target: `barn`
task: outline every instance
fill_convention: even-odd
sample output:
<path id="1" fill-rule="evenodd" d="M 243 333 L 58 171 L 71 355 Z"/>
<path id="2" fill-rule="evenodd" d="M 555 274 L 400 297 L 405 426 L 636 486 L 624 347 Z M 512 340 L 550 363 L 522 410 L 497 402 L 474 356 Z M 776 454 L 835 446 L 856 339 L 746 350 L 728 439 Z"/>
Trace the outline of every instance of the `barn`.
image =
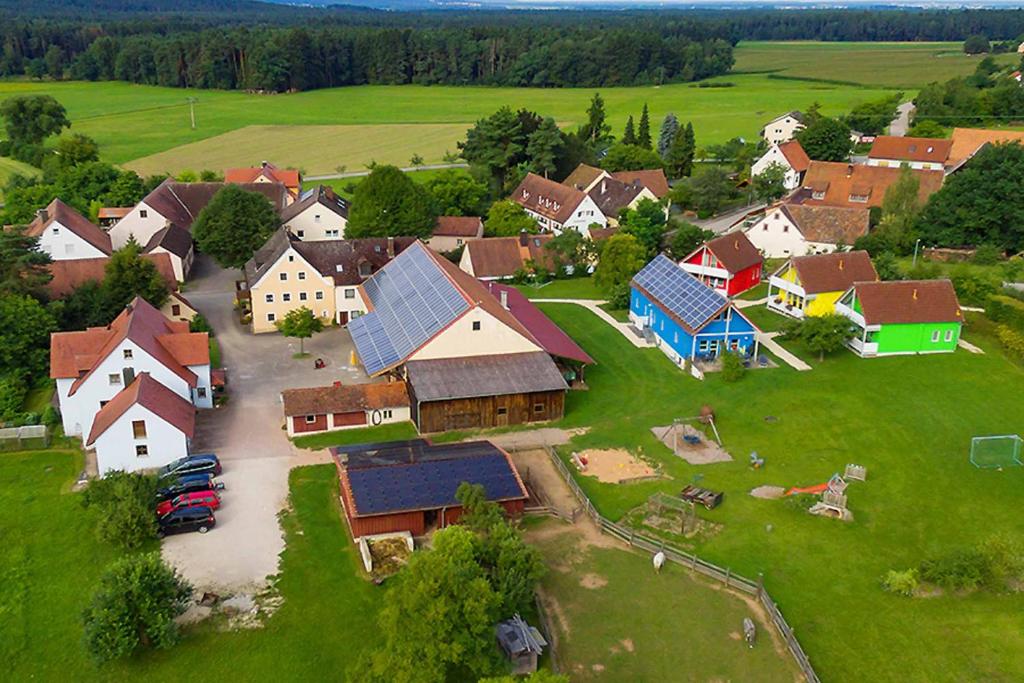
<path id="1" fill-rule="evenodd" d="M 340 429 L 363 427 L 406 421 L 410 420 L 409 399 L 405 382 L 344 385 L 339 381 L 330 386 L 289 389 L 280 392 L 288 437 L 306 435 Z"/>
<path id="2" fill-rule="evenodd" d="M 407 531 L 416 536 L 457 523 L 463 511 L 455 496 L 458 486 L 464 482 L 482 485 L 487 499 L 497 503 L 511 516 L 521 515 L 528 493 L 508 453 L 487 441 L 479 441 L 436 445 L 425 439 L 334 447 L 331 452 L 339 473 L 340 497 L 354 540 L 367 535 Z"/>

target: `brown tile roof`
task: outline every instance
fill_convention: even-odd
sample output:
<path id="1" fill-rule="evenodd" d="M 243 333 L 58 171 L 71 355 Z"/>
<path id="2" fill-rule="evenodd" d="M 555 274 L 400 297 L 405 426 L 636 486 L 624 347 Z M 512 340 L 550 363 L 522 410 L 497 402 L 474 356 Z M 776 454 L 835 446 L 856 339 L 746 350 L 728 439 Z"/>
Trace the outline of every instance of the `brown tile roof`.
<path id="1" fill-rule="evenodd" d="M 664 172 L 662 169 L 647 169 L 645 170 L 623 171 L 612 173 L 612 177 L 624 183 L 631 184 L 638 182 L 649 190 L 659 199 L 661 199 L 668 195 L 671 190 Z"/>
<path id="2" fill-rule="evenodd" d="M 410 361 L 406 364 L 408 379 L 418 402 L 551 391 L 567 390 L 567 383 L 546 351 Z"/>
<path id="3" fill-rule="evenodd" d="M 606 173 L 603 169 L 581 163 L 562 181 L 563 185 L 585 192 L 592 184 Z"/>
<path id="4" fill-rule="evenodd" d="M 790 202 L 811 205 L 858 207 L 868 207 L 881 206 L 887 189 L 899 178 L 903 169 L 892 167 L 882 167 L 831 162 L 811 161 L 803 183 L 804 190 L 795 194 Z M 919 180 L 919 200 L 922 204 L 941 187 L 944 177 L 943 170 L 912 170 Z M 867 202 L 851 202 L 850 195 L 868 196 Z M 825 198 L 820 200 L 811 197 L 811 191 L 825 191 Z"/>
<path id="5" fill-rule="evenodd" d="M 178 182 L 168 178 L 143 199 L 146 204 L 166 219 L 184 229 L 190 231 L 193 223 L 215 194 L 227 184 L 219 182 L 200 182 L 190 183 Z M 280 213 L 286 204 L 287 189 L 281 183 L 232 183 L 240 186 L 244 190 L 264 195 L 271 203 L 276 213 Z"/>
<path id="6" fill-rule="evenodd" d="M 866 322 L 871 325 L 882 324 L 949 322 L 963 322 L 963 317 L 954 288 L 949 280 L 864 282 L 855 283 L 854 289 Z"/>
<path id="7" fill-rule="evenodd" d="M 606 217 L 617 218 L 621 210 L 627 207 L 645 189 L 643 185 L 636 183 L 628 184 L 612 178 L 606 178 L 601 180 L 587 193 Z"/>
<path id="8" fill-rule="evenodd" d="M 737 273 L 763 261 L 763 256 L 743 232 L 732 232 L 720 236 L 705 243 L 707 248 L 730 273 Z"/>
<path id="9" fill-rule="evenodd" d="M 483 223 L 481 217 L 469 216 L 438 216 L 432 236 L 470 237 L 481 237 L 483 233 Z"/>
<path id="10" fill-rule="evenodd" d="M 151 377 L 149 373 L 140 373 L 131 383 L 117 394 L 98 411 L 85 445 L 89 446 L 121 417 L 132 406 L 138 404 L 150 411 L 170 424 L 190 438 L 194 435 L 195 417 L 195 409 L 193 405 Z"/>
<path id="11" fill-rule="evenodd" d="M 589 228 L 589 233 L 591 241 L 598 242 L 607 239 L 618 232 L 618 227 L 607 227 L 605 228 Z"/>
<path id="12" fill-rule="evenodd" d="M 513 193 L 510 199 L 530 211 L 561 224 L 571 218 L 578 205 L 583 201 L 586 196 L 583 192 L 572 187 L 560 184 L 532 173 L 528 173 Z"/>
<path id="13" fill-rule="evenodd" d="M 87 282 L 102 282 L 109 257 L 100 257 L 96 258 L 53 261 L 47 267 L 53 278 L 46 285 L 47 294 L 52 299 L 58 299 L 66 296 Z M 177 290 L 178 284 L 170 256 L 164 252 L 154 254 L 141 254 L 142 258 L 153 263 L 171 291 Z"/>
<path id="14" fill-rule="evenodd" d="M 1015 141 L 1024 145 L 1024 131 L 959 128 L 954 128 L 951 138 L 951 149 L 948 161 L 948 166 L 955 166 L 974 156 L 983 145 Z"/>
<path id="15" fill-rule="evenodd" d="M 318 204 L 330 211 L 347 220 L 349 211 L 349 206 L 347 201 L 335 193 L 332 188 L 325 185 L 319 185 L 318 187 L 308 190 L 302 194 L 300 198 L 282 210 L 281 215 L 281 220 L 284 224 L 290 221 L 313 205 Z"/>
<path id="16" fill-rule="evenodd" d="M 176 224 L 170 223 L 162 229 L 154 234 L 144 248 L 144 252 L 151 252 L 156 249 L 160 248 L 183 259 L 193 250 L 193 241 L 190 233 Z"/>
<path id="17" fill-rule="evenodd" d="M 870 213 L 868 208 L 853 208 L 791 204 L 782 204 L 781 209 L 790 219 L 807 241 L 820 243 L 853 245 L 856 240 L 868 233 Z"/>
<path id="18" fill-rule="evenodd" d="M 852 251 L 794 257 L 790 261 L 797 272 L 800 284 L 808 295 L 826 292 L 846 291 L 856 282 L 876 281 L 878 277 L 867 251 Z"/>
<path id="19" fill-rule="evenodd" d="M 104 207 L 99 209 L 98 214 L 98 218 L 103 219 L 119 219 L 130 213 L 133 207 Z"/>
<path id="20" fill-rule="evenodd" d="M 54 222 L 58 222 L 66 228 L 102 252 L 109 255 L 112 251 L 111 238 L 106 232 L 89 221 L 76 210 L 55 197 L 46 208 L 39 211 L 36 217 L 26 228 L 26 234 L 35 237 L 41 236 Z"/>
<path id="21" fill-rule="evenodd" d="M 495 278 L 510 277 L 525 264 L 526 260 L 531 260 L 550 269 L 555 265 L 551 253 L 543 247 L 554 237 L 548 234 L 538 234 L 515 237 L 497 237 L 478 239 L 466 243 L 475 276 L 479 278 Z"/>
<path id="22" fill-rule="evenodd" d="M 339 385 L 285 390 L 281 392 L 285 416 L 317 415 L 331 413 L 342 413 L 390 408 L 409 407 L 409 397 L 405 382 L 369 384 Z"/>
<path id="23" fill-rule="evenodd" d="M 301 185 L 301 177 L 299 171 L 291 169 L 281 169 L 265 161 L 260 167 L 242 168 L 233 168 L 225 170 L 225 183 L 244 184 L 253 183 L 261 176 L 275 182 L 280 183 L 287 187 L 293 196 L 297 196 Z"/>
<path id="24" fill-rule="evenodd" d="M 783 143 L 778 146 L 780 151 L 787 160 L 793 170 L 799 173 L 805 172 L 810 165 L 811 161 L 799 141 L 795 139 Z"/>
<path id="25" fill-rule="evenodd" d="M 949 157 L 952 144 L 950 140 L 935 138 L 884 136 L 877 136 L 874 141 L 868 154 L 868 158 L 937 163 L 944 164 Z"/>

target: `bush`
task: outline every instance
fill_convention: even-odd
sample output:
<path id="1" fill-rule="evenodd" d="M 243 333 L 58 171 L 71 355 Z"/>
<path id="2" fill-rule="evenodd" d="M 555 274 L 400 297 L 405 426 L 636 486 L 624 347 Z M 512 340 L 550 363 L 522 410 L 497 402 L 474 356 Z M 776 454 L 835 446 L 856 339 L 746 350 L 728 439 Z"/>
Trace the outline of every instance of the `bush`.
<path id="1" fill-rule="evenodd" d="M 909 597 L 913 596 L 919 584 L 918 573 L 917 569 L 908 569 L 903 571 L 891 570 L 883 577 L 882 584 L 884 591 L 891 592 L 900 595 Z"/>
<path id="2" fill-rule="evenodd" d="M 721 355 L 721 374 L 724 381 L 729 382 L 736 382 L 743 378 L 747 371 L 742 359 L 739 354 L 731 352 L 727 352 Z"/>
<path id="3" fill-rule="evenodd" d="M 0 377 L 0 420 L 6 422 L 16 420 L 21 412 L 28 389 L 26 383 L 19 377 L 12 375 Z"/>
<path id="4" fill-rule="evenodd" d="M 189 330 L 193 333 L 198 333 L 207 332 L 212 338 L 213 334 L 213 330 L 212 327 L 202 314 L 196 312 L 189 324 Z"/>
<path id="5" fill-rule="evenodd" d="M 962 304 L 975 305 L 984 305 L 988 298 L 1000 289 L 1001 283 L 998 279 L 988 274 L 982 274 L 965 267 L 959 267 L 952 272 L 950 277 L 958 298 Z"/>
<path id="6" fill-rule="evenodd" d="M 1003 256 L 1003 252 L 997 245 L 989 244 L 984 244 L 977 247 L 973 259 L 974 263 L 980 265 L 994 265 L 1001 261 Z"/>
<path id="7" fill-rule="evenodd" d="M 42 414 L 42 423 L 52 429 L 61 423 L 61 417 L 58 411 L 51 405 L 47 405 Z"/>
<path id="8" fill-rule="evenodd" d="M 1013 356 L 1019 360 L 1024 360 L 1024 333 L 1013 329 L 1005 325 L 999 325 L 996 330 L 996 334 L 999 341 L 1011 356 Z"/>
<path id="9" fill-rule="evenodd" d="M 920 575 L 925 580 L 948 589 L 972 589 L 977 588 L 985 582 L 987 575 L 987 562 L 985 557 L 979 550 L 958 550 L 942 556 L 923 561 L 920 566 Z"/>
<path id="10" fill-rule="evenodd" d="M 614 309 L 628 309 L 630 301 L 630 288 L 628 284 L 619 284 L 612 287 L 607 298 L 609 305 Z"/>
<path id="11" fill-rule="evenodd" d="M 133 549 L 156 537 L 157 525 L 154 509 L 154 502 L 157 485 L 156 478 L 150 475 L 114 471 L 107 474 L 104 478 L 92 481 L 85 491 L 82 501 L 84 507 L 98 509 L 100 514 L 96 534 L 101 540 L 126 549 Z"/>
<path id="12" fill-rule="evenodd" d="M 1024 301 L 1006 295 L 996 294 L 988 298 L 985 307 L 987 316 L 993 321 L 1024 332 Z"/>

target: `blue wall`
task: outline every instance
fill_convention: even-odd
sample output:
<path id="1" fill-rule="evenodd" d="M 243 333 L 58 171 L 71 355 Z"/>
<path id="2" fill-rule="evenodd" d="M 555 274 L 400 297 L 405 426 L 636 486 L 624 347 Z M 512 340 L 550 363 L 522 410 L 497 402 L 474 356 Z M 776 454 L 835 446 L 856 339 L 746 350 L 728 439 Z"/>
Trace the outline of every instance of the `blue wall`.
<path id="1" fill-rule="evenodd" d="M 752 353 L 755 339 L 755 329 L 749 322 L 734 311 L 728 324 L 729 332 L 727 340 L 725 314 L 707 324 L 700 332 L 696 342 L 675 320 L 654 304 L 636 288 L 631 288 L 630 309 L 633 314 L 639 316 L 649 316 L 649 327 L 662 342 L 682 358 L 690 358 L 694 343 L 700 344 L 704 340 L 718 340 L 723 348 L 730 342 L 738 341 L 740 347 L 745 348 L 748 354 Z M 699 345 L 697 355 L 701 355 Z"/>

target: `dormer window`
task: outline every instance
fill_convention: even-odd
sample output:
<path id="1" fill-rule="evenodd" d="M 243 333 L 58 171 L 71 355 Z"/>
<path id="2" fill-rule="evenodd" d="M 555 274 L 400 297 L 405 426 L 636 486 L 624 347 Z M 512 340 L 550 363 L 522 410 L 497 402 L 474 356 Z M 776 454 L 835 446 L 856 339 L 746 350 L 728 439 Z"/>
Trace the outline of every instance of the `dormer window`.
<path id="1" fill-rule="evenodd" d="M 367 277 L 371 274 L 372 266 L 368 262 L 364 262 L 359 265 L 359 275 L 362 277 Z"/>
<path id="2" fill-rule="evenodd" d="M 812 198 L 816 200 L 823 200 L 825 197 L 825 192 L 823 191 L 813 191 L 812 194 Z"/>
<path id="3" fill-rule="evenodd" d="M 344 272 L 344 268 L 342 264 L 337 264 L 336 267 L 336 272 L 340 273 Z"/>
<path id="4" fill-rule="evenodd" d="M 859 203 L 866 203 L 869 198 L 867 195 L 859 195 L 851 194 L 849 197 L 849 201 Z"/>

